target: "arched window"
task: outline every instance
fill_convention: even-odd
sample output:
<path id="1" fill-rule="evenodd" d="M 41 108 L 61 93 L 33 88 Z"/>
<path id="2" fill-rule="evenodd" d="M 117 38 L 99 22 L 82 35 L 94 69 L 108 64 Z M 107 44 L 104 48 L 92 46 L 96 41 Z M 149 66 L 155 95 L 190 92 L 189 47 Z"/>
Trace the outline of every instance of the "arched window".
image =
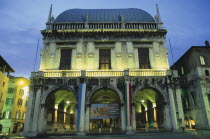
<path id="1" fill-rule="evenodd" d="M 207 70 L 205 70 L 205 75 L 208 76 L 209 76 L 209 71 Z"/>

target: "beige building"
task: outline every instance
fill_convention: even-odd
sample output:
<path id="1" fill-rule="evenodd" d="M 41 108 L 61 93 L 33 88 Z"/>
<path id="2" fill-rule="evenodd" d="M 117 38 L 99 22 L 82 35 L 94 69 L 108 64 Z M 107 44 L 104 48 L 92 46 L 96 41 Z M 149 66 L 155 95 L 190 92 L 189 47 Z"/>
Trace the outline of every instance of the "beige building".
<path id="1" fill-rule="evenodd" d="M 24 124 L 26 113 L 28 101 L 29 90 L 30 80 L 27 79 L 23 77 L 13 77 L 11 76 L 10 78 L 6 96 L 3 109 L 3 115 L 1 121 L 0 119 L 0 123 L 2 126 L 2 131 L 7 132 L 10 134 L 17 134 L 21 132 L 22 132 Z"/>
<path id="2" fill-rule="evenodd" d="M 73 9 L 67 10 L 62 13 L 55 19 L 52 15 L 52 6 L 45 29 L 41 31 L 44 40 L 43 47 L 41 51 L 41 59 L 40 70 L 37 72 L 32 72 L 31 78 L 32 82 L 30 90 L 29 102 L 24 131 L 24 136 L 34 136 L 38 134 L 64 133 L 75 133 L 81 135 L 88 133 L 99 132 L 120 132 L 133 133 L 141 131 L 159 130 L 171 130 L 175 131 L 184 125 L 184 119 L 179 86 L 176 72 L 169 70 L 168 57 L 165 38 L 167 31 L 163 29 L 158 6 L 157 9 L 157 14 L 154 18 L 148 13 L 140 9 L 133 8 L 127 9 Z"/>
<path id="3" fill-rule="evenodd" d="M 0 119 L 2 116 L 3 108 L 5 100 L 7 90 L 8 86 L 9 78 L 11 72 L 15 72 L 14 71 L 10 65 L 5 61 L 1 55 L 0 56 Z M 0 123 L 0 131 L 2 131 L 2 126 Z"/>
<path id="4" fill-rule="evenodd" d="M 176 69 L 180 72 L 179 73 L 181 84 L 181 94 L 184 112 L 186 129 L 187 128 L 208 129 L 210 128 L 210 73 L 209 75 L 210 69 L 210 49 L 208 41 L 206 41 L 206 46 L 193 46 L 171 67 Z"/>

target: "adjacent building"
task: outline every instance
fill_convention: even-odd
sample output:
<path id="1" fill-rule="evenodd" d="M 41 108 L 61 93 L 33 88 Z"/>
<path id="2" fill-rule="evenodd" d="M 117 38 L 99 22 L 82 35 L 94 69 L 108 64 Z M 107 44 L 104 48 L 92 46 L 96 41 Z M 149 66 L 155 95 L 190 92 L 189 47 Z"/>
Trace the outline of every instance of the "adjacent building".
<path id="1" fill-rule="evenodd" d="M 10 73 L 15 71 L 13 69 L 8 63 L 7 63 L 1 55 L 0 56 L 0 119 L 2 116 L 3 107 L 5 100 L 6 95 L 9 79 Z M 2 131 L 2 126 L 0 123 L 0 131 Z"/>
<path id="2" fill-rule="evenodd" d="M 189 128 L 210 128 L 210 73 L 209 75 L 210 69 L 210 47 L 208 41 L 206 41 L 206 46 L 193 46 L 180 58 L 177 61 L 171 68 L 174 69 L 178 70 L 179 76 L 180 76 L 181 90 L 181 94 L 184 112 L 185 122 L 186 127 Z"/>
<path id="3" fill-rule="evenodd" d="M 28 108 L 24 130 L 24 136 L 34 136 L 38 134 L 49 133 L 74 133 L 82 135 L 94 132 L 119 132 L 134 133 L 143 130 L 171 130 L 175 131 L 184 126 L 184 119 L 180 93 L 178 76 L 175 71 L 170 70 L 168 62 L 168 54 L 166 46 L 166 36 L 167 30 L 163 28 L 158 7 L 157 8 L 157 14 L 154 19 L 150 14 L 143 10 L 134 8 L 124 9 L 70 9 L 63 12 L 55 19 L 52 15 L 52 8 L 51 6 L 45 30 L 41 30 L 43 37 L 43 48 L 41 51 L 41 62 L 39 71 L 31 73 L 31 83 Z"/>
<path id="4" fill-rule="evenodd" d="M 15 77 L 11 76 L 9 80 L 9 83 L 5 100 L 3 110 L 2 120 L 1 118 L 0 123 L 2 126 L 2 131 L 7 132 L 10 134 L 17 134 L 23 131 L 24 123 L 26 115 L 28 100 L 30 80 L 27 79 L 23 77 Z"/>

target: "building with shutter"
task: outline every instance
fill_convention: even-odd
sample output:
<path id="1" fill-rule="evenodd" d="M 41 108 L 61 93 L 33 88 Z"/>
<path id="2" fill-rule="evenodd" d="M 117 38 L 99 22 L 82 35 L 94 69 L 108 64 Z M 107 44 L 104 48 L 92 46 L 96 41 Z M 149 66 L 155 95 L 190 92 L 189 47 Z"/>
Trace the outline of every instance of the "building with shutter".
<path id="1" fill-rule="evenodd" d="M 3 114 L 3 108 L 5 100 L 7 90 L 9 81 L 9 77 L 11 72 L 15 72 L 11 66 L 7 63 L 1 55 L 0 56 L 0 118 L 2 118 Z M 3 128 L 1 124 L 0 125 L 0 131 L 2 131 L 2 127 Z"/>
<path id="2" fill-rule="evenodd" d="M 195 128 L 202 129 L 206 128 L 209 129 L 210 127 L 210 73 L 209 75 L 210 69 L 210 49 L 208 41 L 206 41 L 206 46 L 193 46 L 179 59 L 177 61 L 171 68 L 178 70 L 179 76 L 180 76 L 181 92 L 181 96 L 183 105 L 185 121 L 186 128 L 191 128 L 189 129 Z"/>
<path id="3" fill-rule="evenodd" d="M 184 120 L 178 78 L 176 71 L 170 70 L 168 62 L 168 54 L 165 41 L 167 30 L 163 28 L 158 7 L 157 8 L 157 14 L 154 19 L 150 14 L 143 10 L 135 8 L 123 9 L 70 9 L 63 12 L 55 18 L 52 15 L 52 7 L 51 7 L 46 25 L 46 29 L 40 31 L 43 36 L 43 47 L 41 51 L 41 62 L 39 71 L 31 74 L 31 84 L 28 109 L 24 131 L 24 136 L 34 136 L 38 134 L 75 133 L 80 135 L 84 135 L 88 133 L 98 133 L 115 132 L 134 133 L 140 131 L 159 130 L 171 130 L 175 131 L 184 126 Z"/>
<path id="4" fill-rule="evenodd" d="M 26 117 L 26 113 L 28 101 L 29 90 L 30 80 L 27 79 L 23 77 L 15 77 L 11 76 L 9 80 L 9 82 L 5 100 L 3 109 L 2 120 L 1 118 L 0 123 L 2 126 L 2 131 L 7 132 L 10 134 L 17 134 L 23 131 L 25 118 Z"/>

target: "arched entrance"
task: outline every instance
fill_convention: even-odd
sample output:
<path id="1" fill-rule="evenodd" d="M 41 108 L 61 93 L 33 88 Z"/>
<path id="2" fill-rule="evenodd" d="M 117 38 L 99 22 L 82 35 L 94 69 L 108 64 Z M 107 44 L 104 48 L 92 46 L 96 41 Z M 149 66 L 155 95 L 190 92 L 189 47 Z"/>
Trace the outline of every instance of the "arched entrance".
<path id="1" fill-rule="evenodd" d="M 152 88 L 144 88 L 136 92 L 134 99 L 136 114 L 136 130 L 139 131 L 141 130 L 146 131 L 151 131 L 164 129 L 164 105 L 165 105 L 163 96 L 162 95 L 160 92 Z"/>
<path id="2" fill-rule="evenodd" d="M 104 133 L 108 132 L 110 133 L 117 132 L 121 131 L 121 101 L 119 95 L 114 91 L 110 89 L 101 89 L 93 93 L 90 99 L 90 109 L 89 128 L 91 133 Z"/>
<path id="3" fill-rule="evenodd" d="M 47 133 L 75 133 L 75 129 L 76 107 L 76 98 L 73 92 L 69 91 L 70 90 L 62 89 L 64 90 L 59 90 L 55 92 L 51 93 L 47 96 L 45 106 L 47 118 L 47 129 L 46 127 Z"/>

